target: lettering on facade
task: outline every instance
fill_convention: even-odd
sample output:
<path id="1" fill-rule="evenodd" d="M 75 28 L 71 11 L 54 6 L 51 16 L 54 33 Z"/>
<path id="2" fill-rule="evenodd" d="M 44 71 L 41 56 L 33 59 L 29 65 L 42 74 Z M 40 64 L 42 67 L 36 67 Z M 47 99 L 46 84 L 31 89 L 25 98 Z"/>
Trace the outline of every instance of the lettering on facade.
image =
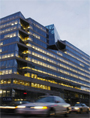
<path id="1" fill-rule="evenodd" d="M 12 98 L 10 97 L 4 97 L 3 96 L 2 101 L 7 102 L 12 101 Z"/>

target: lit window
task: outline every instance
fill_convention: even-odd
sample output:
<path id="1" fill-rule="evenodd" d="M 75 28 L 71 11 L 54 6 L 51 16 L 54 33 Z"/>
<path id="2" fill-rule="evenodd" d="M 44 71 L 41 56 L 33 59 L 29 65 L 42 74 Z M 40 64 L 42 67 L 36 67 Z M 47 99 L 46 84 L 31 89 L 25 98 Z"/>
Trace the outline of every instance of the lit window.
<path id="1" fill-rule="evenodd" d="M 0 89 L 0 94 L 2 94 L 2 89 Z"/>
<path id="2" fill-rule="evenodd" d="M 12 57 L 15 55 L 12 53 L 11 56 Z"/>
<path id="3" fill-rule="evenodd" d="M 11 82 L 11 80 L 8 80 L 7 83 L 10 84 Z"/>
<path id="4" fill-rule="evenodd" d="M 8 54 L 8 57 L 10 57 L 10 54 Z"/>
<path id="5" fill-rule="evenodd" d="M 3 84 L 3 80 L 1 80 L 1 84 Z"/>
<path id="6" fill-rule="evenodd" d="M 7 84 L 7 82 L 8 81 L 4 80 L 3 84 Z"/>
<path id="7" fill-rule="evenodd" d="M 12 72 L 12 70 L 8 70 L 10 71 L 7 73 L 11 74 Z"/>
<path id="8" fill-rule="evenodd" d="M 8 74 L 8 70 L 6 70 L 6 74 Z"/>
<path id="9" fill-rule="evenodd" d="M 0 52 L 2 52 L 2 49 L 0 49 Z"/>
<path id="10" fill-rule="evenodd" d="M 10 24 L 13 25 L 14 25 L 14 23 Z"/>

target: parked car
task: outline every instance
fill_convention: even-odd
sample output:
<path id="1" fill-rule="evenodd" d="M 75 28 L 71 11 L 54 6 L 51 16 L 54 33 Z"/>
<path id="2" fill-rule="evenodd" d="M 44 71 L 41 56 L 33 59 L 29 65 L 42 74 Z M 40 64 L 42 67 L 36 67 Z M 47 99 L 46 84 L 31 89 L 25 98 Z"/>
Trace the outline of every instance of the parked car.
<path id="1" fill-rule="evenodd" d="M 23 104 L 30 103 L 29 101 L 14 101 L 12 102 L 11 102 L 2 106 L 0 106 L 0 108 L 1 112 L 8 113 L 15 113 L 16 106 L 19 105 Z"/>
<path id="2" fill-rule="evenodd" d="M 81 113 L 84 112 L 89 113 L 89 108 L 86 104 L 82 103 L 78 103 L 80 104 L 74 104 L 76 105 L 71 107 L 71 112 Z"/>
<path id="3" fill-rule="evenodd" d="M 46 96 L 42 97 L 37 100 L 33 103 L 23 104 L 25 105 L 20 105 L 16 107 L 16 113 L 20 115 L 20 114 L 24 116 L 29 115 L 39 115 L 43 116 L 41 115 L 45 116 L 49 116 L 50 117 L 58 115 L 63 114 L 66 116 L 69 114 L 70 110 L 70 104 L 66 103 L 61 97 L 55 96 Z"/>

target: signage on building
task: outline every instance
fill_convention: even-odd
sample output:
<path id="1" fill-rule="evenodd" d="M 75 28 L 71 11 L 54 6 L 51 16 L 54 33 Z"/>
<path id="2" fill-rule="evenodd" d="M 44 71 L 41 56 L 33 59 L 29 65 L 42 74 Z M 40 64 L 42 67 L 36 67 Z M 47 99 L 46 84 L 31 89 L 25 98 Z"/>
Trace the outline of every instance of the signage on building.
<path id="1" fill-rule="evenodd" d="M 12 97 L 3 97 L 2 100 L 4 102 L 11 102 L 12 101 Z"/>

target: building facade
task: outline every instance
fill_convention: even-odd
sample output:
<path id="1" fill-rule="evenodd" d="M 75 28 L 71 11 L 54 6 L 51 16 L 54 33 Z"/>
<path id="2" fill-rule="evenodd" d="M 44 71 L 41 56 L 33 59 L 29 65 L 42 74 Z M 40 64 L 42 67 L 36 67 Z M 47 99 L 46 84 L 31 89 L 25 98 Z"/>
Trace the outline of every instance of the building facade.
<path id="1" fill-rule="evenodd" d="M 89 105 L 90 89 L 90 56 L 85 53 L 67 41 L 63 41 L 61 40 L 55 27 L 52 23 L 52 25 L 44 26 L 37 22 L 31 18 L 26 19 L 22 14 L 20 11 L 16 13 L 0 19 L 0 97 L 1 103 L 13 101 L 24 100 L 26 99 L 31 101 L 42 95 L 49 94 L 61 96 L 63 98 L 72 105 L 76 103 L 77 102 L 83 102 Z"/>

